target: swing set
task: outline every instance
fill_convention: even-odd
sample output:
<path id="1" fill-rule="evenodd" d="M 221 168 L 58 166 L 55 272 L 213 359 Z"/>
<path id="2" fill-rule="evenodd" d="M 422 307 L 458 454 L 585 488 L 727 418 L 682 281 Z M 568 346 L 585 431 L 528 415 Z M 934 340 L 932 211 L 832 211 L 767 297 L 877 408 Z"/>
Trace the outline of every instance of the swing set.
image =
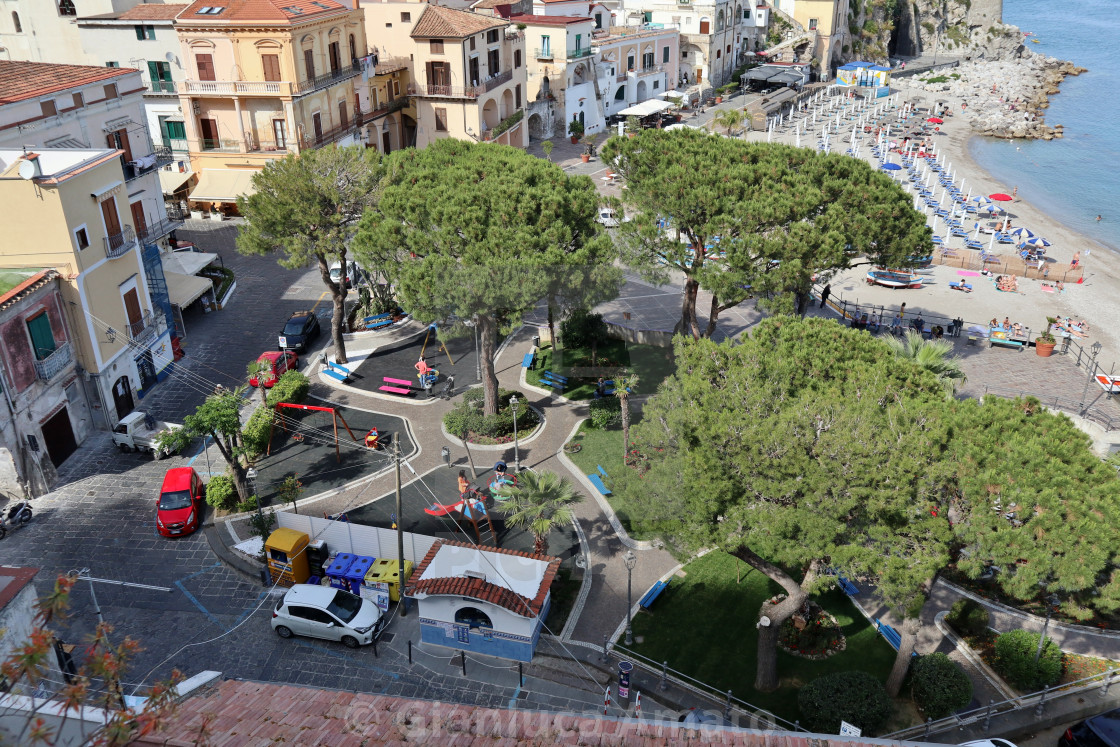
<path id="1" fill-rule="evenodd" d="M 285 408 L 304 411 L 311 410 L 331 413 L 332 417 L 337 462 L 341 462 L 339 443 L 338 422 L 341 421 L 347 432 L 356 443 L 361 442 L 356 438 L 343 417 L 335 408 L 331 407 L 285 403 L 278 403 L 273 410 L 279 416 L 281 408 Z M 272 438 L 276 422 L 280 420 L 281 427 L 287 434 L 288 428 L 281 418 L 274 417 L 270 426 L 268 444 L 265 455 L 270 455 Z M 293 434 L 293 439 L 302 440 L 302 434 L 297 431 Z"/>

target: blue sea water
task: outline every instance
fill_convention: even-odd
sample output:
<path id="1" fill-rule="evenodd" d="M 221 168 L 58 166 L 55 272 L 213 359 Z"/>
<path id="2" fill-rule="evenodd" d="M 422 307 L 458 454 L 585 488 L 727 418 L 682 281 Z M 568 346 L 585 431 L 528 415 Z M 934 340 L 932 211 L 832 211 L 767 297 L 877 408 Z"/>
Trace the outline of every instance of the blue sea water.
<path id="1" fill-rule="evenodd" d="M 1045 211 L 1056 219 L 1087 236 L 1120 251 L 1120 46 L 1114 39 L 1120 4 L 1114 0 L 1067 0 L 1058 4 L 1049 0 L 1004 0 L 1003 21 L 1034 33 L 1041 43 L 1026 44 L 1033 51 L 1072 62 L 1090 71 L 1079 76 L 1065 78 L 1044 117 L 1048 125 L 1064 124 L 1064 139 L 1048 141 L 1012 141 L 973 137 L 969 150 L 974 160 L 1001 184 L 1009 191 L 1017 185 L 1019 196 Z"/>

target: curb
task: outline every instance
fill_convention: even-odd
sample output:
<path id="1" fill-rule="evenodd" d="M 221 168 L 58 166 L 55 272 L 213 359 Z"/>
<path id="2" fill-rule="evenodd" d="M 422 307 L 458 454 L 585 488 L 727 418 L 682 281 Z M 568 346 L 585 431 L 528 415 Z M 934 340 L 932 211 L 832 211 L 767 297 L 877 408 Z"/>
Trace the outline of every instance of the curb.
<path id="1" fill-rule="evenodd" d="M 527 444 L 535 440 L 544 432 L 547 421 L 543 411 L 531 405 L 525 405 L 538 414 L 540 421 L 531 435 L 527 438 L 518 437 L 517 443 L 521 445 Z M 477 444 L 468 442 L 470 448 L 481 451 L 505 451 L 513 446 L 513 442 L 505 444 L 493 444 L 489 445 Z M 451 434 L 446 428 L 441 417 L 440 422 L 440 431 L 447 440 L 456 445 L 463 445 L 463 440 Z"/>
<path id="2" fill-rule="evenodd" d="M 232 529 L 227 529 L 228 525 L 224 526 L 213 524 L 203 528 L 203 534 L 212 552 L 226 566 L 251 578 L 258 583 L 260 582 L 260 571 L 264 569 L 263 565 L 257 566 L 232 549 L 232 544 L 227 544 L 224 539 L 224 535 L 231 533 Z"/>
<path id="3" fill-rule="evenodd" d="M 943 610 L 936 614 L 934 621 L 936 626 L 945 638 L 951 642 L 954 646 L 979 672 L 989 684 L 1004 696 L 1007 700 L 1016 702 L 1021 705 L 1021 696 L 1013 690 L 978 656 L 971 649 L 944 621 L 949 611 Z"/>

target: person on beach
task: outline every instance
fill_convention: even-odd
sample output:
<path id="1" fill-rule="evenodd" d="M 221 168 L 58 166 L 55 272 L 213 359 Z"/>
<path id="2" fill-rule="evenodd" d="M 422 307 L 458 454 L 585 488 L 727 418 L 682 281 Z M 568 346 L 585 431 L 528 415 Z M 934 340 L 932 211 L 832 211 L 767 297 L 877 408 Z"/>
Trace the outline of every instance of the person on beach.
<path id="1" fill-rule="evenodd" d="M 1100 222 L 1102 219 L 1102 217 L 1099 213 L 1095 221 Z"/>
<path id="2" fill-rule="evenodd" d="M 1075 252 L 1075 253 L 1071 261 L 1071 268 L 1079 265 L 1080 260 L 1080 256 L 1079 252 Z"/>
<path id="3" fill-rule="evenodd" d="M 1013 199 L 1017 199 L 1017 187 L 1016 185 L 1013 189 L 1012 195 Z"/>

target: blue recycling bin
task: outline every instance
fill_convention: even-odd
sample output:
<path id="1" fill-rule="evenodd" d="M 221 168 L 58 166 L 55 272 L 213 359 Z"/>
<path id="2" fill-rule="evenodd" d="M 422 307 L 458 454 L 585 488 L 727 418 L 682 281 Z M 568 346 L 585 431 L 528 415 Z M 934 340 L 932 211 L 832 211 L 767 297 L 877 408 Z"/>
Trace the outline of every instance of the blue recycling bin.
<path id="1" fill-rule="evenodd" d="M 376 561 L 375 557 L 367 556 L 356 556 L 344 574 L 344 578 L 348 582 L 350 591 L 355 594 L 359 594 L 366 574 Z"/>
<path id="2" fill-rule="evenodd" d="M 350 553 L 338 553 L 324 573 L 330 581 L 330 587 L 349 590 L 350 585 L 346 575 L 356 556 Z"/>

